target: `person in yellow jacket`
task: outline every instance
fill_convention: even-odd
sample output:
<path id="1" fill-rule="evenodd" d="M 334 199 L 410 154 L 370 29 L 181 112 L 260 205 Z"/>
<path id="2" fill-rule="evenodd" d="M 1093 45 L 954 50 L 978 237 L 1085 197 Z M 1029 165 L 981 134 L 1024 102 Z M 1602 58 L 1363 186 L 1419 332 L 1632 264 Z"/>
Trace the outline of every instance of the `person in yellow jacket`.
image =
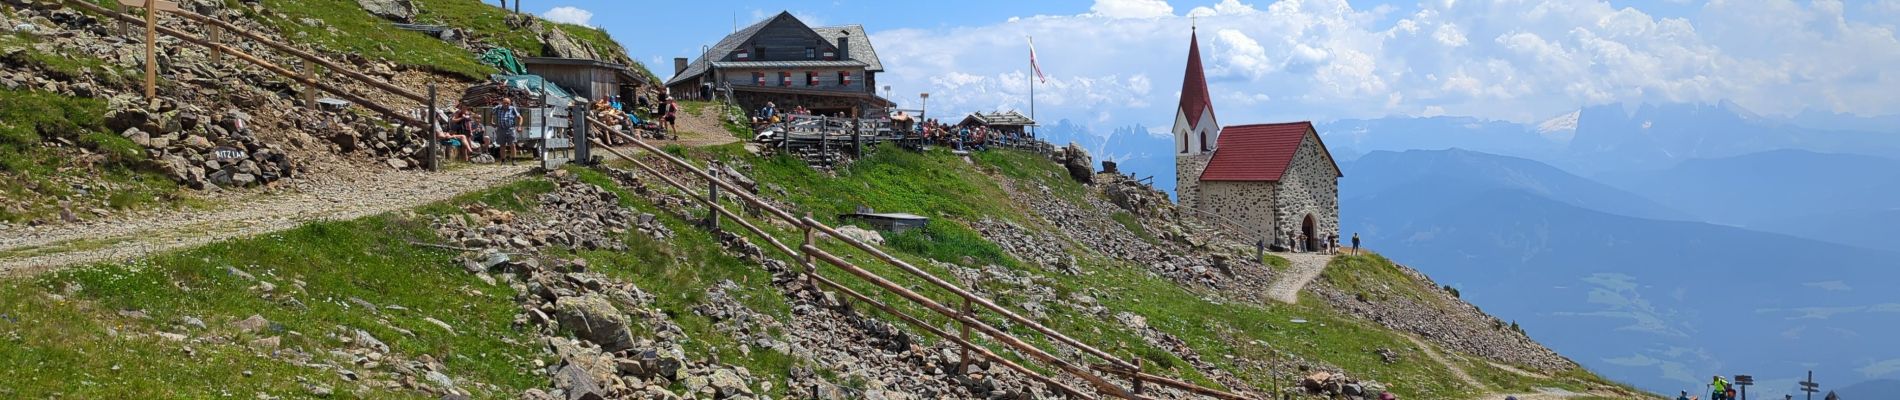
<path id="1" fill-rule="evenodd" d="M 1729 384 L 1724 377 L 1717 375 L 1712 377 L 1712 384 L 1713 392 L 1711 395 L 1711 400 L 1732 400 L 1727 395 L 1729 387 Z"/>

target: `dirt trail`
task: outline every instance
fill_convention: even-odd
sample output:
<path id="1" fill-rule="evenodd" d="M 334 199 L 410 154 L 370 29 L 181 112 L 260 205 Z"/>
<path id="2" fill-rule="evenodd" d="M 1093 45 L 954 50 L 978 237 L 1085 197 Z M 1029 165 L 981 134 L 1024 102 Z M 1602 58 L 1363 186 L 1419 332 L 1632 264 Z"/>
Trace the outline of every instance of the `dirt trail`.
<path id="1" fill-rule="evenodd" d="M 535 163 L 524 162 L 508 165 L 459 165 L 437 173 L 388 170 L 364 174 L 354 179 L 316 179 L 290 182 L 288 188 L 277 194 L 260 193 L 226 198 L 206 210 L 182 210 L 161 212 L 151 217 L 106 223 L 0 230 L 0 276 L 19 276 L 35 274 L 67 266 L 114 260 L 126 260 L 159 252 L 196 246 L 216 241 L 289 229 L 308 221 L 351 219 L 386 212 L 411 208 L 515 180 L 531 169 Z"/>
<path id="2" fill-rule="evenodd" d="M 1326 255 L 1303 253 L 1274 253 L 1289 260 L 1290 266 L 1280 279 L 1272 283 L 1268 290 L 1268 297 L 1284 303 L 1293 304 L 1298 303 L 1298 293 L 1309 283 L 1320 275 L 1330 261 L 1332 256 Z"/>
<path id="3" fill-rule="evenodd" d="M 1462 382 L 1473 387 L 1489 390 L 1487 386 L 1480 382 L 1470 375 L 1461 367 L 1454 363 L 1439 352 L 1429 344 L 1411 335 L 1399 335 L 1410 341 L 1416 346 L 1429 358 L 1435 362 L 1440 364 L 1447 368 L 1452 374 Z"/>

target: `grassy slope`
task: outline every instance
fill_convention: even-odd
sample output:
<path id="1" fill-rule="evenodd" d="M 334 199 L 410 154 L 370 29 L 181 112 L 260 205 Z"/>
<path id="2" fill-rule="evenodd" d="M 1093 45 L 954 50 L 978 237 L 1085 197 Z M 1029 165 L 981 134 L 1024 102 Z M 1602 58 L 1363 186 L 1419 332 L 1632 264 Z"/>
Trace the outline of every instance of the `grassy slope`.
<path id="1" fill-rule="evenodd" d="M 271 14 L 252 15 L 283 33 L 294 42 L 315 44 L 337 52 L 351 53 L 390 60 L 399 64 L 438 71 L 474 79 L 484 79 L 496 70 L 477 61 L 474 54 L 425 34 L 398 29 L 387 21 L 369 14 L 352 0 L 264 0 L 265 7 L 288 17 L 278 18 Z M 507 11 L 492 5 L 470 0 L 416 0 L 419 11 L 416 21 L 422 24 L 439 24 L 462 28 L 478 39 L 513 50 L 517 56 L 541 56 L 543 48 L 539 40 L 531 31 L 514 29 L 506 25 Z M 625 51 L 604 31 L 586 27 L 544 21 L 598 51 L 625 58 Z M 302 23 L 303 18 L 312 18 L 325 22 L 321 27 Z M 651 72 L 636 62 L 635 69 L 651 76 Z"/>
<path id="2" fill-rule="evenodd" d="M 92 208 L 122 210 L 150 205 L 175 203 L 181 201 L 179 185 L 152 171 L 143 151 L 135 144 L 104 127 L 105 102 L 98 99 L 65 97 L 48 92 L 0 89 L 0 221 L 56 220 L 61 200 L 70 201 L 77 214 Z M 57 79 L 71 79 L 88 75 L 100 77 L 109 85 L 134 80 L 132 71 L 113 66 L 99 59 L 58 50 L 41 50 L 32 46 L 38 39 L 23 33 L 0 33 L 0 56 L 8 57 L 5 63 L 25 66 Z M 74 163 L 77 150 L 45 145 L 60 142 L 79 146 L 89 152 L 102 155 L 98 164 L 87 166 Z M 67 182 L 82 178 L 92 183 L 89 190 L 78 190 Z"/>
<path id="3" fill-rule="evenodd" d="M 39 398 L 60 395 L 79 398 L 253 397 L 253 393 L 302 396 L 304 380 L 332 387 L 339 393 L 353 393 L 357 387 L 331 371 L 293 366 L 240 344 L 174 343 L 153 337 L 123 338 L 108 332 L 180 331 L 179 320 L 188 315 L 209 323 L 210 330 L 188 330 L 196 337 L 222 336 L 243 344 L 261 335 L 232 333 L 227 324 L 257 313 L 282 326 L 267 335 L 283 337 L 283 347 L 320 353 L 343 346 L 325 335 L 340 326 L 365 329 L 410 359 L 425 353 L 446 363 L 449 375 L 500 386 L 500 390 L 476 396 L 508 398 L 547 381 L 528 364 L 543 355 L 529 333 L 512 326 L 515 292 L 504 286 L 487 286 L 452 262 L 452 252 L 408 245 L 409 241 L 431 242 L 435 236 L 418 216 L 380 215 L 353 221 L 315 223 L 277 234 L 227 242 L 125 264 L 106 264 L 0 283 L 0 364 L 0 398 Z M 631 281 L 656 294 L 656 306 L 673 317 L 693 340 L 685 345 L 690 357 L 703 358 L 717 353 L 720 359 L 782 382 L 792 362 L 787 357 L 756 351 L 743 358 L 735 340 L 712 329 L 711 321 L 690 311 L 712 284 L 725 279 L 749 283 L 733 295 L 752 308 L 785 319 L 790 312 L 780 296 L 761 285 L 771 279 L 761 270 L 721 253 L 709 234 L 692 229 L 687 220 L 656 212 L 679 236 L 662 242 L 631 232 L 625 236 L 630 252 L 552 252 L 587 257 L 598 271 Z M 419 209 L 421 215 L 453 215 L 461 204 L 479 203 L 512 210 L 529 210 L 536 194 L 553 188 L 546 180 L 528 180 Z M 246 282 L 224 271 L 233 265 L 277 285 L 277 293 L 288 293 L 294 280 L 306 282 L 305 290 L 289 294 L 308 309 L 286 307 L 287 300 L 264 298 Z M 353 306 L 351 296 L 380 305 L 400 305 L 409 309 L 374 315 Z M 417 393 L 373 389 L 358 394 L 370 398 L 417 398 Z M 460 332 L 453 336 L 423 320 L 426 316 L 444 320 Z M 123 309 L 142 309 L 152 317 L 143 321 L 117 315 Z M 378 323 L 382 318 L 417 335 L 408 338 Z M 657 211 L 652 204 L 630 198 L 624 203 L 639 210 Z M 577 169 L 587 181 L 606 183 L 606 177 Z M 60 301 L 48 297 L 69 287 L 77 289 Z M 634 327 L 638 335 L 651 335 L 646 327 Z"/>

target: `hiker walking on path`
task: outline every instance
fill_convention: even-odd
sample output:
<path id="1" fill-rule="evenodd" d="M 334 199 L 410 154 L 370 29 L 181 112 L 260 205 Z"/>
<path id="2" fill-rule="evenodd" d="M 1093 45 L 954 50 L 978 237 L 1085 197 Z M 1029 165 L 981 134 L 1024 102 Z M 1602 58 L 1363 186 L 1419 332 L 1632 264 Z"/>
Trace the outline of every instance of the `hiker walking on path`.
<path id="1" fill-rule="evenodd" d="M 670 133 L 675 131 L 677 127 L 676 121 L 679 108 L 676 101 L 669 97 L 665 103 L 663 117 L 665 131 Z M 677 133 L 672 136 L 678 138 Z"/>
<path id="2" fill-rule="evenodd" d="M 1729 383 L 1720 374 L 1712 377 L 1712 387 L 1713 391 L 1711 394 L 1711 400 L 1732 400 L 1727 394 L 1729 387 Z"/>
<path id="3" fill-rule="evenodd" d="M 1353 255 L 1360 255 L 1361 239 L 1356 231 L 1351 238 L 1351 242 L 1353 250 Z"/>

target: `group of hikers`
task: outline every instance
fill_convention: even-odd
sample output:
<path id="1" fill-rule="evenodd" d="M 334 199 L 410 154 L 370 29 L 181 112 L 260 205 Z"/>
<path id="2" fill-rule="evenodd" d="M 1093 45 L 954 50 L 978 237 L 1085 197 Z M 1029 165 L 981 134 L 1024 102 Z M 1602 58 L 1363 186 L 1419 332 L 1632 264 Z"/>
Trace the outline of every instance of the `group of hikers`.
<path id="1" fill-rule="evenodd" d="M 460 159 L 464 161 L 479 161 L 485 158 L 512 162 L 515 156 L 520 132 L 519 127 L 523 113 L 515 105 L 513 99 L 504 97 L 493 104 L 492 109 L 494 133 L 491 138 L 487 129 L 483 129 L 483 118 L 465 105 L 458 105 L 446 128 L 437 132 L 437 138 L 446 148 L 451 159 Z"/>
<path id="2" fill-rule="evenodd" d="M 1275 239 L 1274 247 L 1276 251 L 1282 250 L 1294 252 L 1311 252 L 1331 255 L 1336 254 L 1341 247 L 1340 242 L 1340 236 L 1336 233 L 1328 234 L 1323 241 L 1315 243 L 1313 238 L 1304 233 L 1294 234 L 1290 232 L 1285 232 Z M 1360 251 L 1361 240 L 1357 232 L 1350 237 L 1352 254 L 1357 255 Z M 1291 244 L 1281 241 L 1291 239 Z"/>
<path id="3" fill-rule="evenodd" d="M 916 130 L 917 137 L 924 143 L 950 147 L 957 150 L 979 151 L 986 150 L 991 144 L 1007 146 L 1022 139 L 1017 135 L 1009 134 L 993 129 L 988 126 L 962 126 L 945 124 L 932 118 L 919 124 Z"/>
<path id="4" fill-rule="evenodd" d="M 669 97 L 659 102 L 649 102 L 644 94 L 636 97 L 636 104 L 627 104 L 622 102 L 619 96 L 610 96 L 596 100 L 591 106 L 589 113 L 591 117 L 606 124 L 610 129 L 637 137 L 652 138 L 667 138 L 669 132 L 675 131 L 679 107 L 676 101 Z M 625 144 L 628 140 L 618 135 L 602 135 L 603 141 L 611 146 Z M 639 110 L 648 110 L 650 115 L 659 117 L 643 120 L 637 115 Z M 677 135 L 670 136 L 677 140 Z"/>
<path id="5" fill-rule="evenodd" d="M 480 113 L 466 105 L 458 105 L 445 127 L 436 133 L 436 139 L 444 146 L 448 158 L 474 162 L 513 161 L 517 155 L 522 134 L 523 112 L 511 97 L 503 97 L 492 102 L 487 113 Z M 621 102 L 618 95 L 595 100 L 587 115 L 605 124 L 608 128 L 638 137 L 666 138 L 675 130 L 680 106 L 669 96 L 659 101 L 650 101 L 642 94 L 634 105 Z M 624 145 L 627 141 L 620 135 L 597 135 L 609 145 Z M 658 118 L 642 119 L 637 115 L 643 110 Z"/>

